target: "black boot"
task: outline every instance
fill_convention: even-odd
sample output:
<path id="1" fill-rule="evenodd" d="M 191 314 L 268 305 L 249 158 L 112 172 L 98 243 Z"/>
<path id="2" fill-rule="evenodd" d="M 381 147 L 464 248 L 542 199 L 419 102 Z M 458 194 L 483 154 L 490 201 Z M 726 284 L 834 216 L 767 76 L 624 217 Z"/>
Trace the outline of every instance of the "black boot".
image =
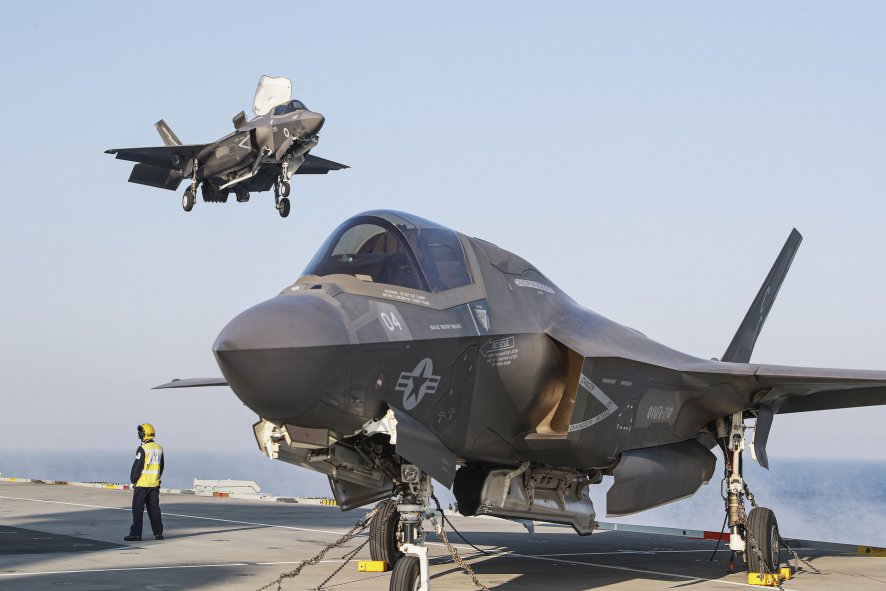
<path id="1" fill-rule="evenodd" d="M 141 541 L 141 536 L 140 536 L 129 535 L 124 537 L 124 541 Z"/>

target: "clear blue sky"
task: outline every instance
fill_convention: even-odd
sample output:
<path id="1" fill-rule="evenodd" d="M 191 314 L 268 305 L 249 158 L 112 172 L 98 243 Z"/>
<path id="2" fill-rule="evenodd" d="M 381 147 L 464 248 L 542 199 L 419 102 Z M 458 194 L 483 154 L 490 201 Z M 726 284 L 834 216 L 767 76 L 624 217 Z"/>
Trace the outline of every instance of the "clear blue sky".
<path id="1" fill-rule="evenodd" d="M 580 303 L 676 348 L 703 357 L 721 355 L 782 243 L 794 225 L 806 238 L 760 340 L 753 360 L 794 365 L 886 369 L 883 262 L 886 258 L 886 3 L 790 2 L 623 2 L 271 3 L 212 3 L 55 2 L 6 4 L 0 27 L 0 126 L 5 140 L 0 145 L 0 452 L 21 448 L 130 448 L 136 423 L 151 419 L 167 447 L 252 449 L 251 415 L 227 389 L 157 392 L 148 389 L 173 377 L 219 375 L 209 348 L 220 329 L 240 310 L 272 296 L 295 279 L 326 235 L 345 217 L 370 208 L 401 208 L 496 243 L 529 259 Z M 291 218 L 280 220 L 267 193 L 246 204 L 203 204 L 185 215 L 177 194 L 126 183 L 130 166 L 102 153 L 107 148 L 160 144 L 152 124 L 163 116 L 185 142 L 207 142 L 229 132 L 233 115 L 248 107 L 261 74 L 291 77 L 296 96 L 328 118 L 315 154 L 353 166 L 325 177 L 296 178 Z M 769 455 L 886 458 L 882 434 L 886 407 L 776 418 Z"/>

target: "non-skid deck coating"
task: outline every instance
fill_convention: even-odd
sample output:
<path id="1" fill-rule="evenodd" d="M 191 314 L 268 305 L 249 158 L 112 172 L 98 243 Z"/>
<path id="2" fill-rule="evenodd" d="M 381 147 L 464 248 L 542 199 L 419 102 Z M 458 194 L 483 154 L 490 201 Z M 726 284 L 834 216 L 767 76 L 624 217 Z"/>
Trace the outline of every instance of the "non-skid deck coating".
<path id="1" fill-rule="evenodd" d="M 262 503 L 232 499 L 174 496 L 161 497 L 167 539 L 155 542 L 147 528 L 143 543 L 123 543 L 130 523 L 130 492 L 34 484 L 0 483 L 0 588 L 5 591 L 43 589 L 87 590 L 136 589 L 167 591 L 182 589 L 250 590 L 258 588 L 308 558 L 349 529 L 362 513 L 356 511 L 345 513 L 333 507 Z M 728 550 L 720 551 L 714 561 L 709 561 L 714 542 L 614 531 L 579 537 L 567 528 L 539 525 L 532 536 L 521 526 L 504 520 L 453 518 L 455 524 L 470 541 L 490 554 L 483 556 L 461 543 L 457 544 L 488 588 L 506 591 L 546 589 L 577 591 L 588 589 L 656 590 L 663 589 L 748 589 L 746 573 L 726 574 Z M 801 573 L 784 587 L 797 590 L 886 589 L 886 559 L 803 549 L 801 554 L 826 574 Z M 474 590 L 470 578 L 448 559 L 445 549 L 431 537 L 431 590 Z M 341 557 L 365 539 L 359 538 L 329 553 L 323 563 L 305 569 L 299 577 L 284 582 L 284 590 L 314 589 L 341 564 Z M 357 573 L 356 563 L 347 565 L 326 588 L 349 590 L 388 590 L 389 574 Z M 356 558 L 368 559 L 367 547 Z"/>

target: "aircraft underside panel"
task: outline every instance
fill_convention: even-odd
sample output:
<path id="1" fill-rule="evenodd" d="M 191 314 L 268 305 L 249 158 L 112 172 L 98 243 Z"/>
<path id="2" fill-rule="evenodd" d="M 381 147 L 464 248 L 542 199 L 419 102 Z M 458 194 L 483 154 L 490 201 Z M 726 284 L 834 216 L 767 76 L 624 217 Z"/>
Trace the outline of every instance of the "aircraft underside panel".
<path id="1" fill-rule="evenodd" d="M 129 178 L 129 182 L 170 190 L 177 190 L 184 177 L 180 172 L 172 168 L 166 167 L 155 166 L 147 164 L 135 164 Z"/>
<path id="2" fill-rule="evenodd" d="M 713 475 L 716 459 L 711 452 L 695 440 L 672 444 L 623 452 L 619 463 L 613 472 L 615 481 L 607 494 L 607 516 L 620 516 L 638 512 L 690 496 L 703 484 L 707 483 Z"/>
<path id="3" fill-rule="evenodd" d="M 527 462 L 514 469 L 490 469 L 482 467 L 463 467 L 457 472 L 454 489 L 459 512 L 464 515 L 489 515 L 506 518 L 526 519 L 571 525 L 581 536 L 592 533 L 595 523 L 595 511 L 587 490 L 592 482 L 599 482 L 599 478 L 593 480 L 572 470 L 532 466 Z"/>

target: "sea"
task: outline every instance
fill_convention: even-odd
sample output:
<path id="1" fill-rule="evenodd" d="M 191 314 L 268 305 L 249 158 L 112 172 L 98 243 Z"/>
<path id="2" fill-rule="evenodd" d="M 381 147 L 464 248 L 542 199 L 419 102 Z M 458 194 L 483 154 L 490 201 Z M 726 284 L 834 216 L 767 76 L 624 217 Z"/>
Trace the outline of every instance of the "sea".
<path id="1" fill-rule="evenodd" d="M 770 470 L 765 470 L 752 461 L 747 461 L 745 478 L 759 505 L 773 508 L 783 537 L 886 547 L 886 460 L 819 460 L 770 457 Z M 267 458 L 259 452 L 223 452 L 167 450 L 162 485 L 171 488 L 192 488 L 196 479 L 234 479 L 255 481 L 263 492 L 281 496 L 331 496 L 327 479 L 323 475 Z M 13 477 L 96 482 L 127 482 L 134 454 L 128 450 L 88 451 L 0 450 L 0 475 Z M 598 521 L 719 531 L 725 515 L 721 492 L 722 464 L 718 464 L 714 478 L 691 497 L 626 517 L 612 518 L 605 515 L 606 491 L 612 483 L 610 476 L 590 488 Z M 451 492 L 437 483 L 436 492 L 444 506 L 455 501 Z"/>

